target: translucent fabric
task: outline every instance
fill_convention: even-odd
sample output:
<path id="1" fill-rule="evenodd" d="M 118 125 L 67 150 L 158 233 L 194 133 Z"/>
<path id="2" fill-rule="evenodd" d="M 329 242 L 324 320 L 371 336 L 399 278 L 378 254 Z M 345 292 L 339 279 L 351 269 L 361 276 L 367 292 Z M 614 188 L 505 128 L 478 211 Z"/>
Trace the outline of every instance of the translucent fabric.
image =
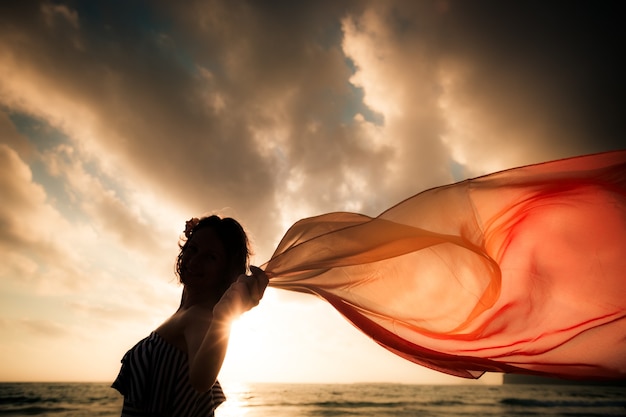
<path id="1" fill-rule="evenodd" d="M 415 195 L 374 218 L 359 214 L 338 212 L 300 220 L 288 230 L 269 262 L 264 265 L 272 287 L 314 294 L 328 301 L 353 324 L 391 352 L 423 366 L 460 377 L 477 378 L 485 371 L 532 374 L 578 379 L 626 379 L 626 151 L 616 151 L 517 168 L 429 190 Z"/>

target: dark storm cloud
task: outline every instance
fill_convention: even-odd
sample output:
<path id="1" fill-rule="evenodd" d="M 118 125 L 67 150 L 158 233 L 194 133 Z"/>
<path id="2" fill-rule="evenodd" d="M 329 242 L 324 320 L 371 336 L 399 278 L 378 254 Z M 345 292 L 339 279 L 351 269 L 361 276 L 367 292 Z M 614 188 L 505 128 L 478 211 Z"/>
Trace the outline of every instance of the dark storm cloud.
<path id="1" fill-rule="evenodd" d="M 380 81 L 392 84 L 403 84 L 409 98 L 405 109 L 427 107 L 432 100 L 454 101 L 454 114 L 439 113 L 440 125 L 406 120 L 419 133 L 432 129 L 435 136 L 449 136 L 458 116 L 464 116 L 469 124 L 461 126 L 462 137 L 452 140 L 470 156 L 466 161 L 483 162 L 511 152 L 518 154 L 520 158 L 505 157 L 504 167 L 519 163 L 526 163 L 623 147 L 621 137 L 624 126 L 621 105 L 624 94 L 623 67 L 618 52 L 623 33 L 619 2 L 604 2 L 600 5 L 583 2 L 469 2 L 441 1 L 437 2 L 372 2 L 373 13 L 380 22 L 377 34 L 386 38 L 391 50 L 378 52 L 386 58 L 394 76 Z M 433 105 L 428 113 L 436 121 L 437 111 Z M 453 80 L 452 85 L 446 85 L 447 77 Z"/>
<path id="2" fill-rule="evenodd" d="M 453 30 L 443 35 L 442 47 L 448 54 L 470 60 L 474 68 L 465 83 L 467 96 L 493 110 L 495 118 L 502 111 L 507 119 L 514 123 L 528 123 L 548 126 L 556 142 L 555 146 L 568 147 L 573 154 L 620 148 L 625 124 L 620 108 L 624 97 L 624 66 L 620 58 L 621 40 L 624 34 L 622 22 L 624 15 L 618 2 L 601 2 L 597 3 L 561 1 L 539 2 L 490 2 L 456 2 L 450 7 L 449 20 Z"/>
<path id="3" fill-rule="evenodd" d="M 482 167 L 500 167 L 616 148 L 623 125 L 619 103 L 624 91 L 618 55 L 620 34 L 618 3 L 548 2 L 244 2 L 200 1 L 181 3 L 115 2 L 29 2 L 3 10 L 1 54 L 9 75 L 43 93 L 36 100 L 4 86 L 5 105 L 53 119 L 58 127 L 85 124 L 92 137 L 74 133 L 74 142 L 110 154 L 131 179 L 196 212 L 231 207 L 264 239 L 275 233 L 278 213 L 299 202 L 303 214 L 352 208 L 373 214 L 420 189 L 450 181 L 455 158 L 465 165 L 468 173 L 480 172 Z M 378 140 L 372 137 L 377 126 L 352 116 L 364 107 L 351 81 L 364 90 L 366 103 L 382 122 Z M 64 105 L 89 116 L 87 121 L 53 112 Z M 376 108 L 384 100 L 392 107 Z"/>

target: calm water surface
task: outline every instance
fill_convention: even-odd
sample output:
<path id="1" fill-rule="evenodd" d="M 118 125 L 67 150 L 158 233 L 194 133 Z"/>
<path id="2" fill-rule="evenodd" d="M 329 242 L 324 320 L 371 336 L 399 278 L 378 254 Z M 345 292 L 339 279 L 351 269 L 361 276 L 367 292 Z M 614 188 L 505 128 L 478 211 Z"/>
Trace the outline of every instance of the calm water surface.
<path id="1" fill-rule="evenodd" d="M 218 409 L 217 417 L 287 417 L 308 416 L 312 417 L 353 416 L 401 417 L 406 416 L 436 417 L 481 416 L 494 417 L 517 416 L 626 416 L 626 387 L 521 385 L 486 386 L 472 385 L 437 386 L 433 385 L 371 384 L 223 384 L 229 400 Z M 100 416 L 119 416 L 121 405 L 121 396 L 107 384 L 93 383 L 76 384 L 56 383 L 0 383 L 0 416 L 44 416 L 59 417 Z"/>

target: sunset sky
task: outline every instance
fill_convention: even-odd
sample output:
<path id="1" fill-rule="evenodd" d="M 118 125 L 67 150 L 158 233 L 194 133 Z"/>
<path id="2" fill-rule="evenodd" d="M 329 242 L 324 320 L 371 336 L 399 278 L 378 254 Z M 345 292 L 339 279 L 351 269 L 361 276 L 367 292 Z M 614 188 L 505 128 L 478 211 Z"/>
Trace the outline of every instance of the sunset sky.
<path id="1" fill-rule="evenodd" d="M 300 218 L 335 211 L 352 211 L 374 216 L 402 200 L 428 188 L 516 166 L 572 156 L 624 148 L 624 110 L 623 17 L 618 1 L 184 1 L 20 1 L 0 3 L 0 381 L 113 381 L 124 352 L 178 308 L 180 290 L 173 272 L 179 237 L 188 218 L 214 212 L 239 219 L 250 233 L 258 266 L 268 260 L 287 227 Z M 229 353 L 220 378 L 227 381 L 338 382 L 370 381 L 429 383 L 466 382 L 415 365 L 390 354 L 359 332 L 326 303 L 317 298 L 269 288 L 260 306 L 242 317 L 234 326 Z M 481 382 L 498 382 L 498 376 L 487 376 Z"/>

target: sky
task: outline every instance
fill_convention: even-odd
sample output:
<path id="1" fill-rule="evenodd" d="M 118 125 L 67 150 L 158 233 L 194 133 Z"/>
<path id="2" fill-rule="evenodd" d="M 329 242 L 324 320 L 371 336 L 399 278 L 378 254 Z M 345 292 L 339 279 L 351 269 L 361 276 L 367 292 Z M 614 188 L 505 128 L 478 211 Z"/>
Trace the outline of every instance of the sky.
<path id="1" fill-rule="evenodd" d="M 255 265 L 266 263 L 287 228 L 301 218 L 338 210 L 374 215 L 425 189 L 521 165 L 623 148 L 624 64 L 618 61 L 623 51 L 623 16 L 618 1 L 323 1 L 43 1 L 1 2 L 0 8 L 0 381 L 113 381 L 124 353 L 177 309 L 181 289 L 173 275 L 178 241 L 188 218 L 213 213 L 234 217 L 244 225 L 252 239 Z M 394 356 L 360 333 L 328 304 L 313 296 L 269 288 L 261 304 L 234 323 L 230 347 L 220 378 L 227 381 L 460 383 L 468 381 L 434 372 Z M 500 375 L 486 375 L 476 383 L 498 383 Z"/>

